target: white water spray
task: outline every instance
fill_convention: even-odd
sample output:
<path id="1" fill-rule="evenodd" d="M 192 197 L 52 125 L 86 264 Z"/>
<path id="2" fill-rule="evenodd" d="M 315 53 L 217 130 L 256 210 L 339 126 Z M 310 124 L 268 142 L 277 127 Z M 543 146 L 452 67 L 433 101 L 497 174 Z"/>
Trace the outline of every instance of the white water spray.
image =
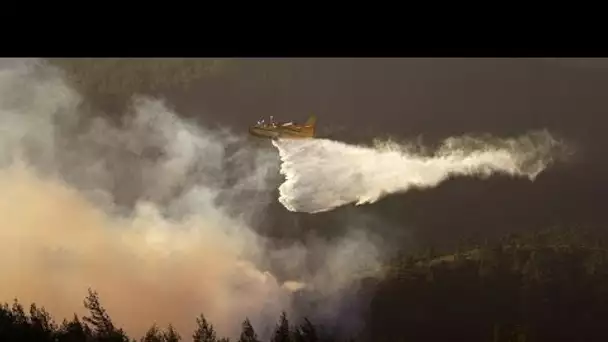
<path id="1" fill-rule="evenodd" d="M 526 177 L 532 180 L 550 165 L 562 145 L 545 130 L 510 139 L 500 139 L 489 137 L 462 137 L 446 139 L 435 153 L 429 155 L 416 152 L 407 147 L 390 143 L 378 144 L 374 147 L 357 146 L 324 139 L 298 140 L 283 140 L 273 141 L 273 145 L 278 149 L 282 163 L 280 171 L 287 179 L 279 188 L 280 195 L 279 200 L 289 211 L 313 213 L 328 211 L 340 206 L 352 203 L 358 205 L 376 202 L 388 194 L 407 191 L 412 188 L 424 188 L 435 187 L 448 178 L 456 175 L 484 177 L 497 173 Z"/>

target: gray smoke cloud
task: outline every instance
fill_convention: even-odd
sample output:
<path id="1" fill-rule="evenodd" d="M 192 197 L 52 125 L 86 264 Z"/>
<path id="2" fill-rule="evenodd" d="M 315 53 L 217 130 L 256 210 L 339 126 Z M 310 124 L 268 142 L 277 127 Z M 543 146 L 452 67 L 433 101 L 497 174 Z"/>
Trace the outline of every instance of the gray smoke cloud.
<path id="1" fill-rule="evenodd" d="M 85 313 L 81 303 L 89 286 L 99 291 L 103 303 L 115 321 L 134 336 L 140 336 L 154 322 L 163 325 L 173 323 L 183 336 L 189 336 L 199 313 L 204 313 L 221 334 L 233 337 L 240 332 L 240 321 L 248 316 L 263 337 L 275 323 L 282 309 L 290 313 L 292 292 L 306 287 L 336 299 L 347 284 L 360 278 L 363 269 L 373 269 L 380 258 L 375 244 L 359 231 L 334 242 L 316 241 L 283 249 L 283 264 L 290 269 L 294 279 L 282 282 L 269 270 L 260 267 L 269 256 L 264 247 L 272 244 L 253 230 L 251 220 L 263 214 L 276 186 L 274 179 L 280 160 L 273 149 L 255 148 L 229 130 L 213 131 L 179 117 L 161 100 L 142 97 L 134 98 L 132 107 L 118 126 L 88 108 L 85 100 L 67 83 L 61 71 L 36 60 L 18 60 L 0 66 L 0 220 L 0 266 L 4 272 L 0 286 L 0 300 L 9 301 L 14 298 L 43 305 L 59 319 Z M 320 271 L 309 272 L 301 256 L 319 249 L 327 251 L 327 267 Z"/>
<path id="2" fill-rule="evenodd" d="M 376 142 L 374 147 L 350 145 L 342 142 L 323 139 L 297 140 L 284 139 L 273 141 L 274 146 L 278 149 L 281 160 L 281 172 L 287 180 L 280 186 L 279 201 L 290 211 L 317 213 L 331 210 L 337 207 L 352 203 L 357 205 L 373 203 L 392 193 L 405 192 L 412 188 L 426 188 L 435 187 L 452 176 L 472 176 L 485 178 L 497 173 L 534 179 L 558 158 L 565 157 L 566 147 L 545 130 L 526 134 L 516 138 L 502 139 L 489 136 L 467 136 L 447 138 L 434 153 L 429 153 L 427 147 L 410 144 L 401 145 L 393 142 Z"/>

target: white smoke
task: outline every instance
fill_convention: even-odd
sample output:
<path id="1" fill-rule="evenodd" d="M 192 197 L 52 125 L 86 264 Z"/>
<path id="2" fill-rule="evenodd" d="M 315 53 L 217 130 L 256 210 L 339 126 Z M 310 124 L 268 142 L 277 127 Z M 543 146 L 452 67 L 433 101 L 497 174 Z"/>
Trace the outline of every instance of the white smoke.
<path id="1" fill-rule="evenodd" d="M 265 239 L 254 232 L 249 222 L 252 217 L 262 215 L 276 185 L 272 180 L 279 162 L 274 149 L 255 148 L 228 131 L 212 131 L 178 117 L 164 102 L 148 98 L 135 98 L 130 112 L 118 126 L 90 112 L 79 94 L 67 84 L 61 72 L 33 59 L 0 69 L 0 237 L 0 267 L 3 272 L 0 284 L 0 301 L 10 301 L 14 298 L 43 305 L 58 319 L 85 314 L 82 302 L 89 286 L 98 291 L 112 318 L 133 337 L 138 337 L 155 322 L 161 325 L 173 324 L 184 337 L 192 333 L 197 315 L 204 313 L 222 335 L 233 337 L 239 333 L 241 320 L 248 316 L 263 338 L 265 328 L 274 326 L 282 309 L 289 313 L 291 291 L 303 286 L 297 282 L 282 283 L 270 272 L 259 267 L 266 256 Z M 300 273 L 298 280 L 314 279 L 316 284 L 332 287 L 348 278 L 345 274 L 335 281 L 318 281 L 322 275 Z M 330 263 L 338 265 L 341 247 L 349 250 L 351 237 L 337 244 L 338 250 Z M 289 264 L 293 257 L 288 254 L 283 262 Z"/>
<path id="2" fill-rule="evenodd" d="M 553 142 L 547 134 L 492 143 L 489 151 L 470 146 L 490 144 L 486 140 L 451 139 L 434 156 L 424 156 L 396 146 L 358 147 L 325 140 L 278 142 L 281 161 L 273 149 L 255 148 L 229 131 L 212 131 L 177 116 L 163 100 L 135 97 L 132 108 L 118 126 L 90 111 L 78 92 L 71 88 L 60 71 L 34 60 L 0 65 L 0 261 L 3 272 L 0 287 L 0 301 L 10 301 L 14 298 L 43 305 L 58 319 L 84 313 L 82 301 L 89 286 L 96 289 L 113 319 L 136 338 L 155 322 L 163 326 L 172 322 L 184 337 L 191 333 L 196 315 L 204 313 L 222 335 L 234 336 L 239 333 L 241 320 L 248 316 L 263 338 L 265 327 L 274 325 L 281 309 L 289 313 L 291 292 L 300 289 L 313 290 L 322 307 L 320 316 L 334 321 L 350 284 L 364 277 L 381 275 L 380 266 L 384 251 L 381 239 L 372 235 L 366 224 L 352 225 L 348 235 L 330 242 L 318 238 L 271 253 L 294 280 L 282 282 L 271 271 L 260 267 L 268 256 L 263 247 L 273 244 L 254 232 L 251 219 L 263 214 L 276 186 L 273 179 L 278 167 L 289 178 L 280 188 L 282 203 L 293 210 L 316 212 L 352 202 L 372 202 L 388 192 L 405 191 L 412 186 L 434 186 L 452 174 L 488 175 L 494 172 L 507 172 L 534 177 L 546 167 Z M 309 256 L 321 256 L 324 268 L 310 270 L 306 261 Z"/>
<path id="3" fill-rule="evenodd" d="M 372 203 L 391 193 L 404 192 L 412 188 L 423 188 L 434 187 L 450 177 L 459 175 L 468 176 L 487 177 L 496 173 L 527 177 L 532 180 L 540 173 L 558 156 L 557 152 L 562 145 L 546 131 L 540 131 L 509 139 L 501 139 L 489 137 L 460 137 L 447 139 L 434 154 L 429 155 L 417 152 L 410 146 L 403 146 L 393 143 L 376 144 L 375 148 L 362 146 L 350 145 L 340 142 L 322 139 L 301 140 L 297 139 L 285 139 L 273 141 L 273 145 L 278 149 L 281 160 L 281 173 L 286 177 L 285 181 L 279 188 L 280 195 L 279 200 L 289 211 L 313 213 L 328 211 L 340 206 L 352 203 L 358 205 Z"/>

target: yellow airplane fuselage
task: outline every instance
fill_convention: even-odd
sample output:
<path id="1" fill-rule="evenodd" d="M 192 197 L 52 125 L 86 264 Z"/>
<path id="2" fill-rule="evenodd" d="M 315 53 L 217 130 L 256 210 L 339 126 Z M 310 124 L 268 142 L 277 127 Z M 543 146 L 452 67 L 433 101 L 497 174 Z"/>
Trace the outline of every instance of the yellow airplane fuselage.
<path id="1" fill-rule="evenodd" d="M 295 139 L 305 139 L 314 137 L 314 130 L 304 127 L 296 126 L 284 127 L 280 126 L 264 125 L 256 125 L 249 128 L 250 135 L 251 134 L 258 137 L 274 139 L 282 138 Z"/>

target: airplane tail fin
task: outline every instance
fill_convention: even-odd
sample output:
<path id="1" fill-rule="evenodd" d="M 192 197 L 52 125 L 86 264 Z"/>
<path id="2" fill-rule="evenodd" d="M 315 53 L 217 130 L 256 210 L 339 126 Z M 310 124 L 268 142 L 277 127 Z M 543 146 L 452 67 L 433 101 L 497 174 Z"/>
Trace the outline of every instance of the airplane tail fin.
<path id="1" fill-rule="evenodd" d="M 316 124 L 316 117 L 315 115 L 311 115 L 305 123 L 306 126 L 312 126 L 314 128 Z"/>

